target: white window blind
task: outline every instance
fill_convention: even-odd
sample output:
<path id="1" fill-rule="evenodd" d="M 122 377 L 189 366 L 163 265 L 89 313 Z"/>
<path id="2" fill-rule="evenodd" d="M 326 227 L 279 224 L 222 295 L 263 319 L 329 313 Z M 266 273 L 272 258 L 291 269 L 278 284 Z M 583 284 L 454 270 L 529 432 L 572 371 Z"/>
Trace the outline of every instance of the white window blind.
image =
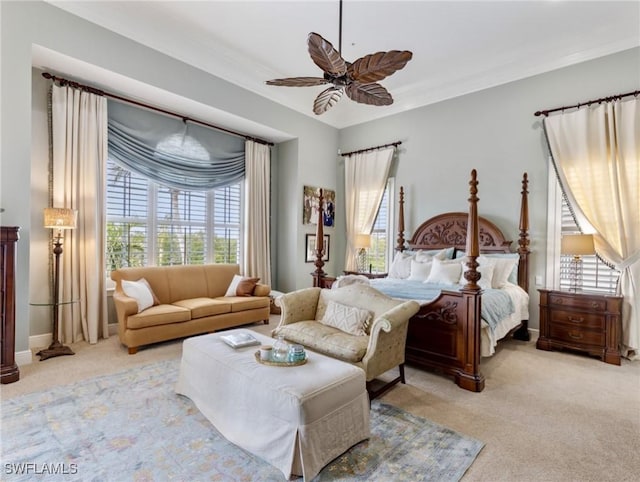
<path id="1" fill-rule="evenodd" d="M 386 186 L 371 234 L 371 246 L 368 252 L 368 259 L 371 267 L 371 271 L 375 273 L 383 273 L 388 271 L 387 266 L 388 255 L 390 251 L 389 246 L 393 239 L 390 214 L 391 208 L 390 201 L 393 182 L 390 179 Z"/>
<path id="2" fill-rule="evenodd" d="M 582 257 L 582 289 L 590 291 L 594 291 L 608 293 L 615 291 L 619 275 L 618 271 L 610 267 L 595 255 L 586 255 Z M 563 195 L 561 210 L 561 226 L 562 234 L 580 234 L 579 228 L 575 222 L 565 198 Z M 572 255 L 560 255 L 560 288 L 568 291 L 570 287 L 571 271 L 570 263 L 571 265 Z"/>
<path id="3" fill-rule="evenodd" d="M 241 236 L 242 184 L 238 183 L 208 191 L 187 191 L 160 185 L 121 167 L 109 158 L 107 181 L 107 272 L 120 267 L 130 266 L 218 263 L 240 263 Z"/>

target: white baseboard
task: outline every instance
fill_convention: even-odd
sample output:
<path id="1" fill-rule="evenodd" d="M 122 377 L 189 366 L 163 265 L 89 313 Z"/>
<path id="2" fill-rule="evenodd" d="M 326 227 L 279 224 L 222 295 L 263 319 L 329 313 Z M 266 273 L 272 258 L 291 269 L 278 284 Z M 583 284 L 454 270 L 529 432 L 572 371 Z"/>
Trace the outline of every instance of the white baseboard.
<path id="1" fill-rule="evenodd" d="M 15 363 L 19 366 L 27 365 L 32 363 L 33 359 L 32 358 L 32 351 L 30 350 L 26 350 L 24 351 L 16 352 L 15 355 Z"/>
<path id="2" fill-rule="evenodd" d="M 46 334 L 34 335 L 29 337 L 29 349 L 48 347 L 52 342 L 52 333 L 44 333 Z"/>

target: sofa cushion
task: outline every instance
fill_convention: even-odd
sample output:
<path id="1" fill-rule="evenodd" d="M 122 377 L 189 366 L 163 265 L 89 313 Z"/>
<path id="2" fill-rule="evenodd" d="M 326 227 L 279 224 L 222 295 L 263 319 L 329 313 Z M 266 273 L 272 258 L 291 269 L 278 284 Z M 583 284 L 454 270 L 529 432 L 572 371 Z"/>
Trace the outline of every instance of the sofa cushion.
<path id="1" fill-rule="evenodd" d="M 235 297 L 224 297 L 223 299 L 231 304 L 231 312 L 238 312 L 256 309 L 265 308 L 269 308 L 270 304 L 270 297 L 245 297 L 237 296 Z"/>
<path id="2" fill-rule="evenodd" d="M 300 321 L 295 323 L 290 324 L 279 327 L 277 331 L 278 334 L 283 334 L 286 340 L 290 342 L 302 344 L 312 350 L 349 363 L 359 363 L 365 355 L 369 341 L 369 336 L 357 336 L 346 333 L 336 328 L 314 321 Z"/>
<path id="3" fill-rule="evenodd" d="M 226 300 L 206 298 L 193 298 L 174 302 L 173 305 L 185 308 L 191 310 L 191 318 L 194 319 L 231 312 L 231 304 Z"/>
<path id="4" fill-rule="evenodd" d="M 328 302 L 323 318 L 319 321 L 327 326 L 331 326 L 349 334 L 360 336 L 366 335 L 365 326 L 370 324 L 372 317 L 372 311 L 345 305 L 332 300 Z"/>
<path id="5" fill-rule="evenodd" d="M 191 318 L 191 310 L 174 305 L 162 304 L 161 305 L 153 306 L 137 314 L 127 317 L 127 328 L 132 329 L 137 329 L 179 322 L 189 321 Z"/>

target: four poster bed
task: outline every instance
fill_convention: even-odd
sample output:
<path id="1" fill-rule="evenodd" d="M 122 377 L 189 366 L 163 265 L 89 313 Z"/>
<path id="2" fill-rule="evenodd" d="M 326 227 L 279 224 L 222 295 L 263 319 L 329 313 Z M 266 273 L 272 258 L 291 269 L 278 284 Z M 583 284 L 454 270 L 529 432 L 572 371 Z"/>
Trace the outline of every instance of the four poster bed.
<path id="1" fill-rule="evenodd" d="M 466 252 L 466 270 L 462 267 L 463 274 L 462 285 L 451 286 L 435 285 L 436 291 L 420 300 L 415 291 L 404 294 L 396 289 L 400 285 L 417 286 L 431 283 L 386 278 L 369 280 L 372 286 L 391 296 L 416 299 L 421 302 L 421 309 L 409 322 L 406 346 L 406 361 L 421 368 L 432 369 L 453 377 L 459 387 L 476 392 L 483 391 L 485 380 L 480 371 L 480 356 L 491 354 L 497 341 L 511 335 L 517 339 L 528 341 L 528 259 L 529 255 L 528 184 L 527 173 L 523 175 L 522 184 L 518 248 L 516 253 L 511 253 L 511 244 L 496 225 L 478 215 L 477 175 L 475 169 L 471 173 L 468 213 L 453 212 L 440 214 L 425 221 L 417 228 L 407 244 L 404 237 L 404 191 L 400 189 L 397 254 L 423 252 L 450 251 L 452 260 L 438 261 L 441 265 L 455 262 L 456 254 L 462 255 Z M 479 264 L 491 258 L 512 258 L 513 274 L 512 283 L 504 283 L 499 290 L 486 285 L 487 280 L 480 281 L 482 269 Z M 498 294 L 511 304 L 512 311 L 489 326 L 486 307 L 493 304 Z M 325 274 L 316 262 L 317 271 L 313 273 L 315 286 L 330 286 L 324 280 Z"/>

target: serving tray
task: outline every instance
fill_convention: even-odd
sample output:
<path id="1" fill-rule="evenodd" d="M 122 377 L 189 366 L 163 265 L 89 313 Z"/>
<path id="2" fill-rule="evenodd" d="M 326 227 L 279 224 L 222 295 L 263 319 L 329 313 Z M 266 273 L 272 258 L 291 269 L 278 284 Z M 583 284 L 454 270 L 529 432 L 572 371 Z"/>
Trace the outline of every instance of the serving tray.
<path id="1" fill-rule="evenodd" d="M 254 354 L 256 361 L 264 365 L 273 366 L 283 367 L 287 367 L 298 366 L 306 364 L 308 359 L 305 354 L 305 359 L 297 361 L 291 362 L 287 361 L 283 362 L 280 362 L 268 360 L 262 360 L 260 356 L 260 351 L 256 351 Z"/>

